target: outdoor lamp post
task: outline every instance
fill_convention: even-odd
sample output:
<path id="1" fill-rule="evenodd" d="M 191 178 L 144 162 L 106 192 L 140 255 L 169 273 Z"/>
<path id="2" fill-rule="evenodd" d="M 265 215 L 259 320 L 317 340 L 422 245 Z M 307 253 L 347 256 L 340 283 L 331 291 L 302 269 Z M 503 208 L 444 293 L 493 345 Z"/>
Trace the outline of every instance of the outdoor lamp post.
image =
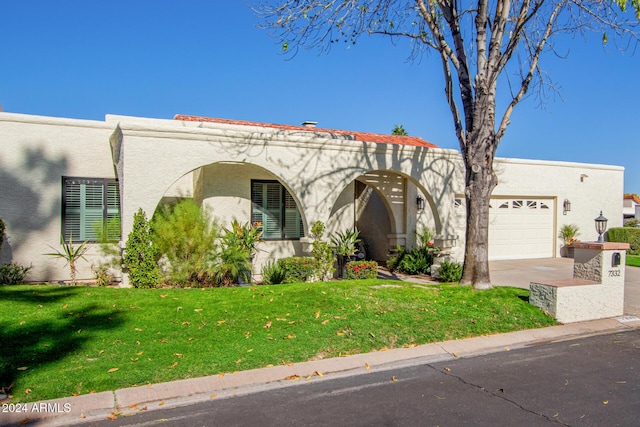
<path id="1" fill-rule="evenodd" d="M 601 211 L 599 216 L 594 220 L 595 222 L 595 227 L 597 232 L 599 236 L 598 237 L 597 242 L 604 242 L 603 234 L 606 231 L 608 219 L 603 216 Z"/>

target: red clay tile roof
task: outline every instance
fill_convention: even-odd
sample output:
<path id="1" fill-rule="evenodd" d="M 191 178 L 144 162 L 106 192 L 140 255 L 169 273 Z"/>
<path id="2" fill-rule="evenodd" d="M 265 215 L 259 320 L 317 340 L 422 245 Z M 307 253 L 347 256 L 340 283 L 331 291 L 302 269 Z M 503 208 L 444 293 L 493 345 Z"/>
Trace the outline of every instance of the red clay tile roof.
<path id="1" fill-rule="evenodd" d="M 254 126 L 265 127 L 284 130 L 310 132 L 318 134 L 323 133 L 334 135 L 341 135 L 351 140 L 377 143 L 403 145 L 434 148 L 438 148 L 437 146 L 426 141 L 419 137 L 390 135 L 351 131 L 287 125 L 226 119 L 197 116 L 181 115 L 179 114 L 174 117 L 174 120 L 201 122 L 207 122 L 246 126 Z"/>
<path id="2" fill-rule="evenodd" d="M 640 197 L 636 194 L 624 194 L 624 199 L 627 200 L 633 200 L 636 204 L 640 204 Z"/>

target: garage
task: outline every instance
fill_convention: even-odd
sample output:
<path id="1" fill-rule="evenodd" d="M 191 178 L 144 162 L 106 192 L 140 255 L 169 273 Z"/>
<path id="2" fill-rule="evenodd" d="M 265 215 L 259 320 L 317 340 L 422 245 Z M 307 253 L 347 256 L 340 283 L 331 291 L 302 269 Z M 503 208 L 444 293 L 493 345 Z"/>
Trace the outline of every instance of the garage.
<path id="1" fill-rule="evenodd" d="M 491 200 L 489 234 L 489 260 L 495 260 L 541 258 L 553 257 L 555 240 L 554 229 L 554 198 L 513 198 L 495 198 Z"/>

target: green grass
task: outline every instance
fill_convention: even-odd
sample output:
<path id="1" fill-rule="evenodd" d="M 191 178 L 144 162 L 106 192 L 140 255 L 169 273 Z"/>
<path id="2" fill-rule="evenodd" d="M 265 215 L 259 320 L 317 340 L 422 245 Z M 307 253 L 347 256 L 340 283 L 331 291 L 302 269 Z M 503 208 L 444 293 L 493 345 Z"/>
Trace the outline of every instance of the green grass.
<path id="1" fill-rule="evenodd" d="M 154 290 L 40 285 L 0 286 L 0 386 L 12 386 L 12 402 L 26 402 L 262 367 L 453 339 L 547 326 L 555 321 L 527 303 L 528 290 L 501 287 L 488 291 L 477 292 L 470 288 L 449 285 L 423 286 L 379 280 L 366 280 L 240 288 L 194 289 L 160 289 Z M 373 287 L 384 283 L 399 287 Z"/>
<path id="2" fill-rule="evenodd" d="M 627 254 L 626 257 L 626 265 L 630 266 L 639 267 L 640 267 L 640 255 L 631 255 Z"/>

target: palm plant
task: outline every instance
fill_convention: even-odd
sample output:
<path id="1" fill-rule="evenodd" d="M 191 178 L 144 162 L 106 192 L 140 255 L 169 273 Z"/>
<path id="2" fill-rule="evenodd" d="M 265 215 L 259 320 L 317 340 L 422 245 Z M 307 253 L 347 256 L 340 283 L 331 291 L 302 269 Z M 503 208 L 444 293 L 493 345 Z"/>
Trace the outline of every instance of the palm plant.
<path id="1" fill-rule="evenodd" d="M 337 257 L 339 276 L 344 278 L 346 260 L 357 252 L 357 245 L 360 241 L 359 236 L 359 231 L 356 229 L 350 230 L 348 229 L 343 232 L 337 232 L 335 237 L 331 238 L 331 245 Z"/>
<path id="2" fill-rule="evenodd" d="M 559 237 L 563 239 L 564 244 L 568 246 L 577 240 L 575 239 L 579 234 L 579 227 L 574 224 L 566 224 L 561 227 L 559 233 Z"/>
<path id="3" fill-rule="evenodd" d="M 55 252 L 45 254 L 45 255 L 62 258 L 66 261 L 66 265 L 70 266 L 71 284 L 76 285 L 77 270 L 78 271 L 76 263 L 81 259 L 87 260 L 84 255 L 88 249 L 86 241 L 81 243 L 78 247 L 74 247 L 72 239 L 72 235 L 70 235 L 69 242 L 65 242 L 62 236 L 62 244 L 63 250 L 59 251 L 49 245 Z"/>

